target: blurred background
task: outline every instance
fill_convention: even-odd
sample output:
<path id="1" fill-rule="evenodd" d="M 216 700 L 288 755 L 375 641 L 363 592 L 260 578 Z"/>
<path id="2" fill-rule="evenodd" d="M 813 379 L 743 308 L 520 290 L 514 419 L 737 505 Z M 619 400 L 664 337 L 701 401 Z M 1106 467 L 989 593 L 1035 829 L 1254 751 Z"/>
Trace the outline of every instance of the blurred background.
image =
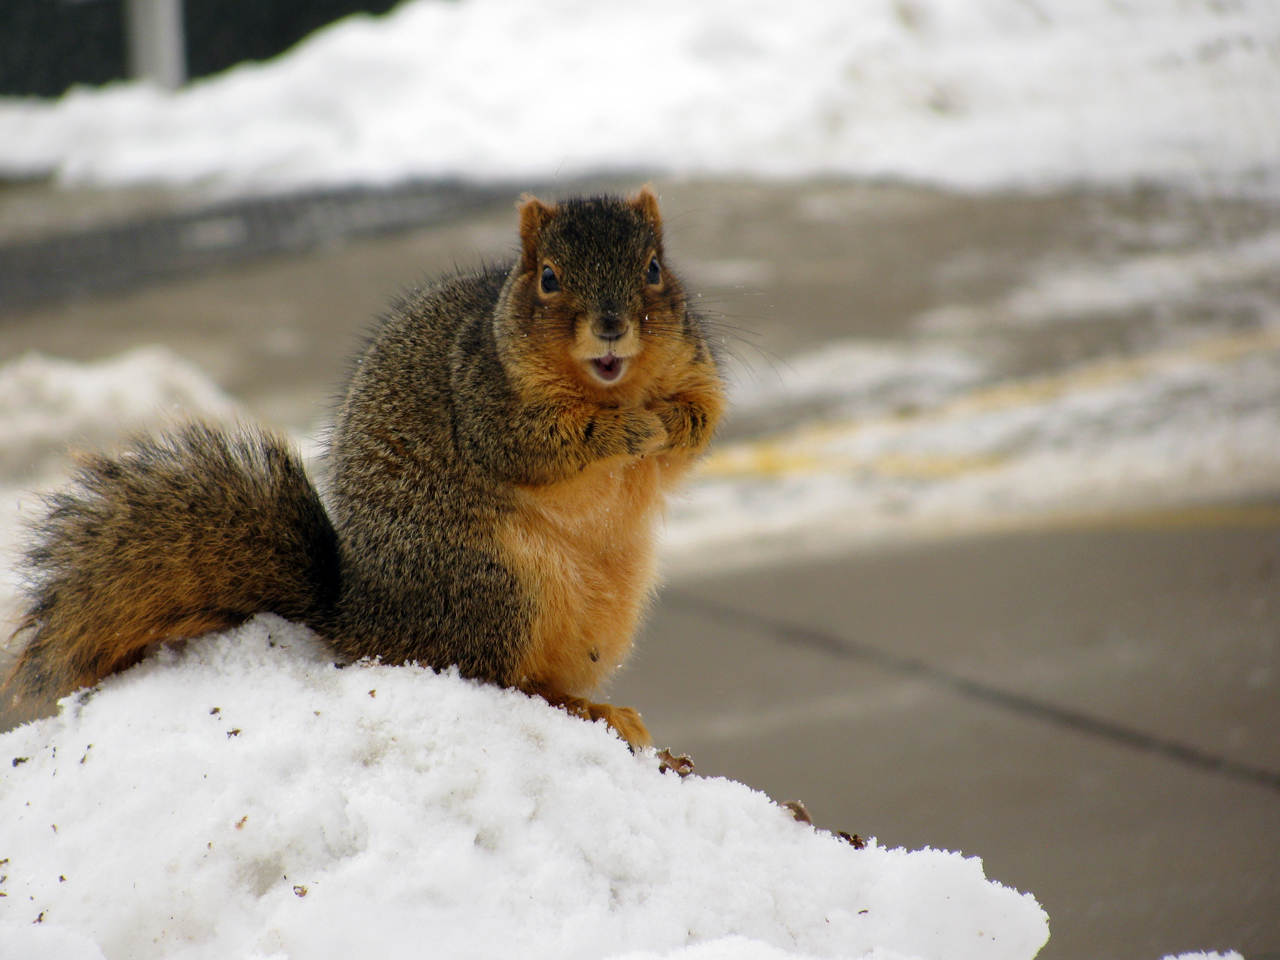
<path id="1" fill-rule="evenodd" d="M 393 295 L 430 277 L 514 252 L 514 198 L 527 189 L 547 198 L 654 183 L 666 217 L 670 257 L 717 328 L 734 404 L 715 450 L 668 519 L 664 585 L 634 657 L 609 695 L 640 708 L 659 742 L 692 754 L 700 774 L 732 776 L 781 799 L 803 799 L 819 824 L 911 848 L 934 846 L 982 857 L 989 877 L 1035 895 L 1052 918 L 1047 960 L 1151 960 L 1182 951 L 1239 949 L 1249 959 L 1280 958 L 1280 7 L 1268 0 L 681 0 L 624 5 L 588 0 L 415 0 L 373 3 L 222 0 L 9 0 L 0 10 L 0 613 L 16 612 L 21 521 L 66 473 L 67 446 L 100 446 L 184 412 L 261 421 L 292 433 L 313 457 L 350 359 Z"/>

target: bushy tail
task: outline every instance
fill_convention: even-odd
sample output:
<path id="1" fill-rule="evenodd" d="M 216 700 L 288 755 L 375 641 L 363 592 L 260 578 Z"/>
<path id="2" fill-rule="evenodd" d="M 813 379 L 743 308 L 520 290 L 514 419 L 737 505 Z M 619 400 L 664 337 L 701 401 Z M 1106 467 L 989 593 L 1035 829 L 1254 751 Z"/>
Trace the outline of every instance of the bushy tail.
<path id="1" fill-rule="evenodd" d="M 14 636 L 26 642 L 4 686 L 20 696 L 60 696 L 138 661 L 149 644 L 232 626 L 264 610 L 320 627 L 339 592 L 339 556 L 336 534 L 299 459 L 284 439 L 255 430 L 224 431 L 194 422 L 165 437 L 141 439 L 120 456 L 84 455 L 70 487 L 47 498 L 48 513 L 31 526 L 32 543 L 25 555 L 29 604 Z"/>

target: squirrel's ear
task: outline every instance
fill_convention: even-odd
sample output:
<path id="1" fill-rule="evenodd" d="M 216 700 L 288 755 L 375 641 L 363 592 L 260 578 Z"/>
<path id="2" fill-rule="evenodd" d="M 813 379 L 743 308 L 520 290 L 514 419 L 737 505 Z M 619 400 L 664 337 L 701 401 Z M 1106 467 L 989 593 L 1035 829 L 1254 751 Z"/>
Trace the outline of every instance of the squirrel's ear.
<path id="1" fill-rule="evenodd" d="M 659 211 L 657 197 L 647 183 L 640 190 L 636 196 L 630 200 L 629 204 L 649 222 L 661 243 L 662 219 Z"/>
<path id="2" fill-rule="evenodd" d="M 542 229 L 554 212 L 554 207 L 547 206 L 529 192 L 521 195 L 517 205 L 520 218 L 520 235 L 523 251 L 524 262 L 523 266 L 525 270 L 536 269 L 539 255 L 538 242 Z"/>

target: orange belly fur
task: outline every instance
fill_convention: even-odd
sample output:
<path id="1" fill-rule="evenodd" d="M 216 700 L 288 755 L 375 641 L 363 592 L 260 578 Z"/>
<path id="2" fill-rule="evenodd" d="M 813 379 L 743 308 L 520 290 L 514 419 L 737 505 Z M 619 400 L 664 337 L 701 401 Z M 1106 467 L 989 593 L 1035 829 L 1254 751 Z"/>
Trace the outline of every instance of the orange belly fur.
<path id="1" fill-rule="evenodd" d="M 674 451 L 639 459 L 620 457 L 590 465 L 579 476 L 553 485 L 521 488 L 519 506 L 498 534 L 508 565 L 535 598 L 536 608 L 529 646 L 517 669 L 515 684 L 540 686 L 575 696 L 587 696 L 622 663 L 631 649 L 633 638 L 657 580 L 654 527 L 660 518 L 666 494 L 688 470 L 692 457 Z"/>

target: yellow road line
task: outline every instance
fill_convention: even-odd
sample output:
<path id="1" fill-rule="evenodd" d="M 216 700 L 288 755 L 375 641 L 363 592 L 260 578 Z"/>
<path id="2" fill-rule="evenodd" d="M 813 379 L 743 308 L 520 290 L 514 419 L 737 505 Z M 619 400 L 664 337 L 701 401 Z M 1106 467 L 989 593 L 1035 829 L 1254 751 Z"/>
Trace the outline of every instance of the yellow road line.
<path id="1" fill-rule="evenodd" d="M 983 388 L 949 401 L 938 409 L 866 422 L 852 421 L 805 424 L 776 437 L 726 445 L 715 450 L 701 465 L 700 476 L 719 479 L 800 476 L 818 473 L 862 473 L 902 479 L 939 480 L 1003 465 L 1010 458 L 993 454 L 954 455 L 890 454 L 863 459 L 844 454 L 829 454 L 818 449 L 826 443 L 846 437 L 872 425 L 890 423 L 900 428 L 1051 401 L 1074 391 L 1137 380 L 1160 369 L 1186 362 L 1228 363 L 1256 353 L 1280 349 L 1280 330 L 1265 330 L 1210 339 L 1178 350 L 1165 350 L 1131 358 L 1101 360 L 1061 373 Z"/>
<path id="2" fill-rule="evenodd" d="M 1074 525 L 1129 529 L 1217 529 L 1280 528 L 1280 504 L 1233 504 L 1218 505 L 1200 505 L 1120 513 L 1108 516 L 1100 514 L 1076 518 Z"/>

